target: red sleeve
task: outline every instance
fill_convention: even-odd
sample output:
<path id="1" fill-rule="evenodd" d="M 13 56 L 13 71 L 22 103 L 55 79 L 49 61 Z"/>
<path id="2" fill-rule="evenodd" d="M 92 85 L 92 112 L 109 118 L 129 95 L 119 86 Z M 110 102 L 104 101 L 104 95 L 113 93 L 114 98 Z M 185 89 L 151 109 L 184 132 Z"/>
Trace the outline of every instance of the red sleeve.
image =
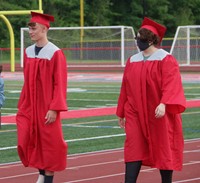
<path id="1" fill-rule="evenodd" d="M 126 76 L 126 71 L 129 65 L 130 61 L 130 59 L 128 59 L 124 72 L 122 82 L 120 93 L 118 100 L 118 103 L 116 113 L 117 116 L 123 118 L 125 117 L 124 112 L 124 106 L 127 100 L 126 85 L 125 76 L 126 78 L 125 74 Z"/>
<path id="2" fill-rule="evenodd" d="M 53 98 L 49 109 L 51 110 L 62 111 L 66 111 L 67 109 L 66 97 L 67 87 L 67 66 L 66 59 L 62 51 L 60 50 L 56 52 L 55 53 L 52 59 L 54 62 L 53 78 L 54 80 L 53 88 L 54 88 L 53 94 Z"/>
<path id="3" fill-rule="evenodd" d="M 181 77 L 178 64 L 176 60 L 172 55 L 168 55 L 162 62 L 162 96 L 161 103 L 162 103 L 166 104 L 166 110 L 171 113 L 175 114 L 183 112 L 186 108 L 186 101 L 182 84 Z"/>

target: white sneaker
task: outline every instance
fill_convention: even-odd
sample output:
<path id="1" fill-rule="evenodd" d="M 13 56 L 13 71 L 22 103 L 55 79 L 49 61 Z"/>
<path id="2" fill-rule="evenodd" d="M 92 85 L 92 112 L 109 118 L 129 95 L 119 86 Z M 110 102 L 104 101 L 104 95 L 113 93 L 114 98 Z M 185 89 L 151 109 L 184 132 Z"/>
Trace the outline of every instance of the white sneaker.
<path id="1" fill-rule="evenodd" d="M 44 175 L 39 174 L 38 179 L 36 183 L 44 183 Z"/>

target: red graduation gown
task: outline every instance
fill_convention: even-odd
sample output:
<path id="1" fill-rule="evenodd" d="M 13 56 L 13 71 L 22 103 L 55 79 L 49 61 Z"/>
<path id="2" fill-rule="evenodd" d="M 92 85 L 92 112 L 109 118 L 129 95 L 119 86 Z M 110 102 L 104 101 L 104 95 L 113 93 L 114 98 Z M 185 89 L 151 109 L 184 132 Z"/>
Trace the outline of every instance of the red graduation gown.
<path id="1" fill-rule="evenodd" d="M 182 170 L 183 148 L 182 122 L 180 113 L 184 111 L 186 106 L 186 102 L 182 85 L 178 64 L 174 57 L 162 49 L 158 49 L 155 53 L 150 56 L 145 62 L 143 59 L 142 51 L 128 59 L 124 73 L 116 114 L 120 117 L 125 117 L 126 121 L 125 126 L 126 137 L 124 154 L 125 162 L 128 162 L 142 160 L 141 164 L 166 170 Z M 160 118 L 155 118 L 155 108 L 161 103 L 166 104 L 166 113 L 164 117 Z"/>
<path id="2" fill-rule="evenodd" d="M 67 74 L 65 56 L 61 50 L 53 44 L 49 42 L 46 46 L 42 48 L 37 57 L 35 55 L 35 50 L 34 52 L 35 45 L 30 46 L 25 50 L 24 61 L 24 84 L 18 104 L 18 112 L 16 118 L 17 123 L 18 145 L 18 153 L 23 165 L 51 171 L 60 171 L 66 168 L 67 145 L 64 140 L 61 126 L 60 111 L 67 111 L 66 96 Z M 50 124 L 46 125 L 45 122 L 46 121 L 45 117 L 48 110 L 53 110 L 57 111 L 57 117 L 56 121 Z"/>

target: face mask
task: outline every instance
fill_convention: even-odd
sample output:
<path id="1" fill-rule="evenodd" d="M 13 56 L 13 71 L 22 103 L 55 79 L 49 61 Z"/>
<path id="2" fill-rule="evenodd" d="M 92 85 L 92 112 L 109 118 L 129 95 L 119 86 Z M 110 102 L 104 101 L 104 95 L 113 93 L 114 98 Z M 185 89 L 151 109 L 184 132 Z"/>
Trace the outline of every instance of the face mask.
<path id="1" fill-rule="evenodd" d="M 148 41 L 142 41 L 139 39 L 137 39 L 137 45 L 141 51 L 143 51 L 147 49 L 147 47 L 148 49 L 150 45 Z"/>

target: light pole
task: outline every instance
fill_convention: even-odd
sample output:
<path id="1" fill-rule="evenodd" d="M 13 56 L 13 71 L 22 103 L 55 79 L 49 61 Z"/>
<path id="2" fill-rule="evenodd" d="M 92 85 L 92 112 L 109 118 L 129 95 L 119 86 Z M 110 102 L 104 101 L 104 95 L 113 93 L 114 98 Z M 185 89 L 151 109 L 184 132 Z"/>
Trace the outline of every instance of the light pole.
<path id="1" fill-rule="evenodd" d="M 84 28 L 84 0 L 80 0 L 80 28 L 81 26 L 80 33 L 80 59 L 82 60 L 83 59 L 83 55 L 82 51 L 83 43 L 84 30 L 83 26 Z"/>

